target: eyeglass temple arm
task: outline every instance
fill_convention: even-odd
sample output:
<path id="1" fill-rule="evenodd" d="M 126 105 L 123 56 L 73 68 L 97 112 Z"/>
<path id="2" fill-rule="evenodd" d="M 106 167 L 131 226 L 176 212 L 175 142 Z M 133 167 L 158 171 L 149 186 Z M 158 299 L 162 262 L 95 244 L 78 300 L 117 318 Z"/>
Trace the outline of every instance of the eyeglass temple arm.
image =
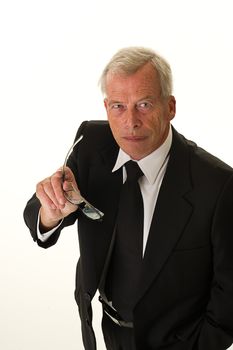
<path id="1" fill-rule="evenodd" d="M 63 178 L 65 177 L 65 167 L 67 166 L 67 162 L 69 157 L 73 150 L 76 145 L 82 140 L 83 136 L 84 135 L 80 135 L 80 136 L 74 143 L 70 148 L 67 154 L 62 168 Z"/>

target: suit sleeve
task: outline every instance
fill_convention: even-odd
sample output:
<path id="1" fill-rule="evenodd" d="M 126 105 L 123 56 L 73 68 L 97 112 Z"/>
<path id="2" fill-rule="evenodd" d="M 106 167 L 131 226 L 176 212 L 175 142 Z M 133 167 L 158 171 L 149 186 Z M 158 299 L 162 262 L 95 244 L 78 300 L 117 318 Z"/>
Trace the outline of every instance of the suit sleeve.
<path id="1" fill-rule="evenodd" d="M 202 350 L 211 350 L 209 349 L 223 350 L 227 349 L 233 342 L 233 177 L 232 175 L 224 187 L 217 204 L 213 221 L 212 232 L 213 256 L 213 280 L 209 303 L 208 303 L 206 315 L 202 325 L 195 349 Z"/>
<path id="2" fill-rule="evenodd" d="M 33 196 L 28 202 L 24 210 L 23 216 L 27 227 L 28 227 L 32 237 L 34 241 L 36 241 L 38 245 L 44 248 L 48 248 L 55 244 L 57 241 L 63 228 L 70 225 L 74 224 L 77 218 L 77 212 L 72 213 L 68 217 L 64 219 L 62 223 L 54 233 L 44 242 L 40 241 L 37 235 L 37 223 L 39 212 L 41 206 L 40 203 L 35 194 Z"/>
<path id="3" fill-rule="evenodd" d="M 63 220 L 62 224 L 57 229 L 45 242 L 41 242 L 38 238 L 37 233 L 37 224 L 38 216 L 41 205 L 35 194 L 34 194 L 30 200 L 28 202 L 24 210 L 23 216 L 26 224 L 29 229 L 29 230 L 34 241 L 36 241 L 38 245 L 44 248 L 48 248 L 56 243 L 60 235 L 62 229 L 66 226 L 73 225 L 77 218 L 77 211 L 71 214 Z M 81 135 L 87 123 L 88 122 L 83 122 L 79 128 L 75 138 L 76 139 Z M 75 169 L 76 168 L 74 160 L 72 164 L 68 164 L 71 168 Z M 73 159 L 75 158 L 74 156 Z"/>

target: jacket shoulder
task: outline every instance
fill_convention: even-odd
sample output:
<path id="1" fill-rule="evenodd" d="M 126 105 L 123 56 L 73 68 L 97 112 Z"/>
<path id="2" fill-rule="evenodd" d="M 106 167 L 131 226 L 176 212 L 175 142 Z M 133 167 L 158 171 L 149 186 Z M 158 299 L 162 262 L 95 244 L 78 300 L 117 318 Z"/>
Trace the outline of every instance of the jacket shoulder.
<path id="1" fill-rule="evenodd" d="M 218 169 L 226 172 L 229 173 L 233 173 L 233 168 L 217 157 L 201 147 L 194 142 L 186 138 L 181 134 L 179 134 L 173 127 L 173 131 L 176 147 L 177 149 L 177 144 L 180 144 L 180 149 L 184 147 L 190 156 L 191 160 L 192 163 L 197 165 L 200 172 L 200 168 L 204 169 L 208 169 L 213 171 Z"/>
<path id="2" fill-rule="evenodd" d="M 196 164 L 200 166 L 204 169 L 208 169 L 212 171 L 213 172 L 217 171 L 218 172 L 225 172 L 223 173 L 233 174 L 233 168 L 222 160 L 217 157 L 201 147 L 191 141 L 187 141 L 188 146 L 190 150 L 191 155 L 192 153 L 193 164 Z"/>
<path id="3" fill-rule="evenodd" d="M 89 146 L 93 147 L 97 150 L 107 146 L 110 144 L 115 144 L 115 141 L 110 128 L 109 124 L 107 120 L 92 120 L 88 121 L 84 121 L 80 126 L 76 135 L 75 139 L 77 139 L 82 133 L 84 139 L 88 140 L 88 142 Z"/>

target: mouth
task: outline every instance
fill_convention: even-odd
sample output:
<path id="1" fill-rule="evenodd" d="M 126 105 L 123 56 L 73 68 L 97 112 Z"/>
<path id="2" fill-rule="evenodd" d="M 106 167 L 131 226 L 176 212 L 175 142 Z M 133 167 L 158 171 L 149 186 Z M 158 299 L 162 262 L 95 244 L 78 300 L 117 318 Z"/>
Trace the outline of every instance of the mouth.
<path id="1" fill-rule="evenodd" d="M 128 136 L 124 136 L 123 139 L 127 141 L 134 142 L 140 142 L 145 140 L 147 138 L 144 136 L 134 136 L 130 135 Z"/>

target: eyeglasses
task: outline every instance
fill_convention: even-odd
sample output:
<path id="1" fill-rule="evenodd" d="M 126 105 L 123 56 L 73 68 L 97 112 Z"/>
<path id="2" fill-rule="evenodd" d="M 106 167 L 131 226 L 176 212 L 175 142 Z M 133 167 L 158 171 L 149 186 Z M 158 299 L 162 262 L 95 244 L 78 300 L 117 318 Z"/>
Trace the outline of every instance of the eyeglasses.
<path id="1" fill-rule="evenodd" d="M 99 210 L 89 203 L 81 194 L 77 187 L 72 184 L 71 183 L 72 188 L 71 190 L 65 191 L 64 190 L 64 195 L 67 200 L 71 203 L 77 205 L 84 214 L 84 215 L 93 220 L 102 220 L 104 213 Z M 82 140 L 83 136 L 82 134 L 71 147 L 68 152 L 65 159 L 62 169 L 62 174 L 63 184 L 66 179 L 66 168 L 68 159 L 72 152 L 75 146 Z"/>

